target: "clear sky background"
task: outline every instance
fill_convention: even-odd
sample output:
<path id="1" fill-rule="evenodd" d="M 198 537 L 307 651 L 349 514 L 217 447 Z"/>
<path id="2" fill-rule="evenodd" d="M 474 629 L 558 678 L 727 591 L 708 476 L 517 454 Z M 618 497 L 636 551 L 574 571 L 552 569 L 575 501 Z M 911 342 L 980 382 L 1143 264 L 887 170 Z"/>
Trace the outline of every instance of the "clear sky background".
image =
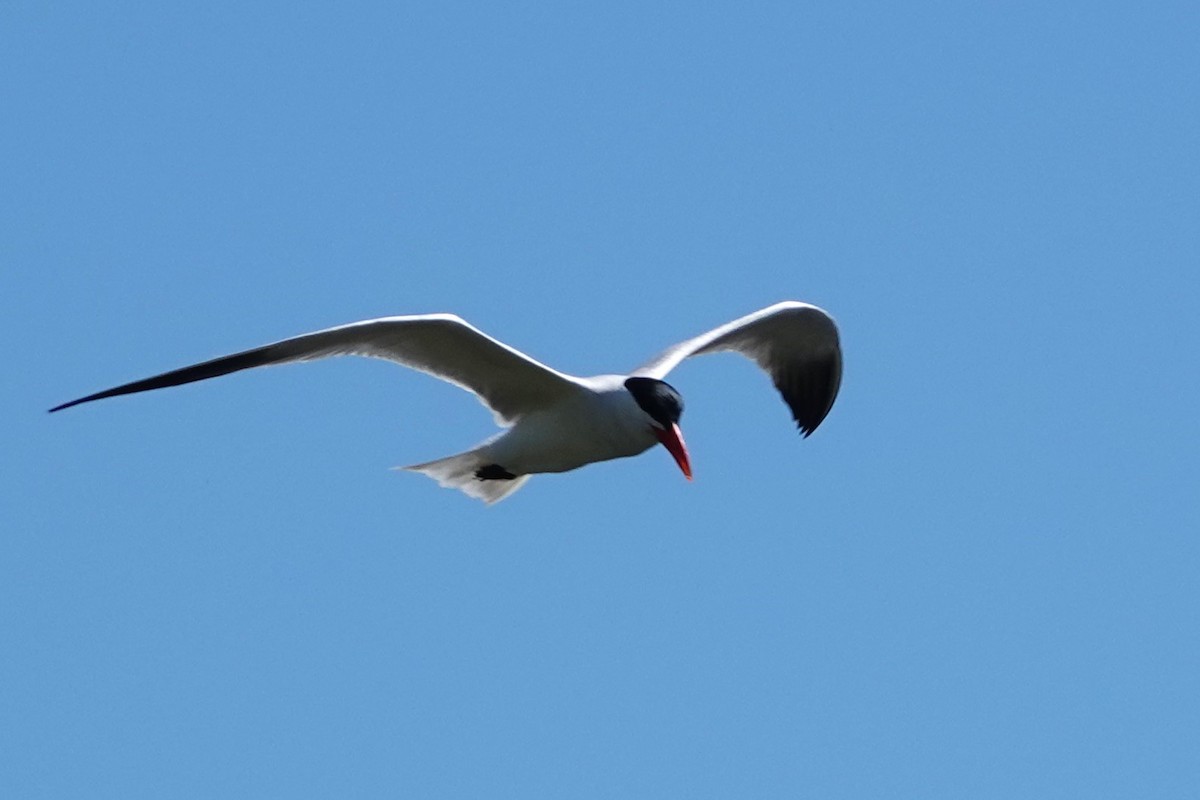
<path id="1" fill-rule="evenodd" d="M 0 796 L 15 798 L 250 797 L 1185 798 L 1200 787 L 1200 447 L 1197 303 L 1200 299 L 1200 14 L 1195 3 L 838 3 L 5 3 L 0 10 L 0 323 L 7 376 L 0 387 Z M 348 359 L 264 370 L 46 415 L 47 407 L 128 380 L 320 327 L 381 315 L 450 311 L 553 366 L 579 375 L 628 370 L 664 346 L 784 298 L 819 303 L 840 321 L 847 362 L 841 397 L 820 431 L 802 441 L 765 376 L 734 355 L 693 359 L 675 372 L 697 479 L 687 484 L 664 450 L 533 481 L 492 509 L 392 466 L 448 455 L 491 435 L 491 416 L 458 389 L 382 362 Z"/>

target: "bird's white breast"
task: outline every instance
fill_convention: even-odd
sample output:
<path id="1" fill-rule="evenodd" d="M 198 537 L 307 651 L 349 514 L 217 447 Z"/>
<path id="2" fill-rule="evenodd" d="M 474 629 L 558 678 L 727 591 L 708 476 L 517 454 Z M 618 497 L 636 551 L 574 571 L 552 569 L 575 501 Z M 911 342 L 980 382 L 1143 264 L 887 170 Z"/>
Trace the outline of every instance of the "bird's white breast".
<path id="1" fill-rule="evenodd" d="M 545 410 L 532 413 L 521 418 L 514 427 L 489 446 L 489 457 L 509 471 L 519 474 L 568 471 L 595 462 L 640 454 L 656 444 L 650 421 L 618 379 L 610 380 L 605 378 L 590 379 L 595 388 Z"/>

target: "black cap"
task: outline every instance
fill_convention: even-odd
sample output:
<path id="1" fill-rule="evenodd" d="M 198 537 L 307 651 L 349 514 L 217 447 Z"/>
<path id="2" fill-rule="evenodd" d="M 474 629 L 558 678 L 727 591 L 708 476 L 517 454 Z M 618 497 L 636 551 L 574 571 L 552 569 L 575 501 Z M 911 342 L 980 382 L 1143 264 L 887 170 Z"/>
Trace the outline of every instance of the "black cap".
<path id="1" fill-rule="evenodd" d="M 651 378 L 639 377 L 631 377 L 623 383 L 643 411 L 665 428 L 679 421 L 684 407 L 683 400 L 678 391 L 663 381 Z"/>

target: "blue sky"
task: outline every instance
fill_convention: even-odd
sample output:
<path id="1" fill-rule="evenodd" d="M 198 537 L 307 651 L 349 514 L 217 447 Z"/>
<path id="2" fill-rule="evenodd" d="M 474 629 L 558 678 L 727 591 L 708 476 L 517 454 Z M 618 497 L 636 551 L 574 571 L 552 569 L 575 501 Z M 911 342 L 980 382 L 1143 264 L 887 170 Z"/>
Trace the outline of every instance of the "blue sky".
<path id="1" fill-rule="evenodd" d="M 1192 3 L 857 4 L 209 3 L 189 7 L 123 3 L 8 3 L 0 10 L 1 328 L 5 341 L 0 558 L 0 795 L 24 797 L 1192 797 L 1200 781 L 1198 407 L 1200 15 Z M 552 366 L 581 375 L 629 369 L 666 345 L 783 298 L 819 303 L 839 319 L 847 358 L 841 397 L 820 431 L 802 442 L 765 377 L 735 356 L 695 359 L 674 372 L 697 480 L 685 482 L 665 451 L 541 478 L 492 509 L 390 467 L 454 453 L 491 434 L 491 416 L 460 390 L 387 364 L 346 359 L 265 370 L 46 415 L 45 408 L 99 388 L 320 327 L 381 315 L 451 311 Z"/>

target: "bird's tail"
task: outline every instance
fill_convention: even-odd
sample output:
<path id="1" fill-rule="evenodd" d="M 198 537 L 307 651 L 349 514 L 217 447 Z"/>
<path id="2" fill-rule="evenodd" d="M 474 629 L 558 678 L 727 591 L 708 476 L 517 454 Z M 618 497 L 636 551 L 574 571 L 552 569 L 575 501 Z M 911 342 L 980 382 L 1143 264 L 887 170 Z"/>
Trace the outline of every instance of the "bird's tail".
<path id="1" fill-rule="evenodd" d="M 480 479 L 475 472 L 491 463 L 481 452 L 482 447 L 473 450 L 430 462 L 395 468 L 400 470 L 420 472 L 435 480 L 443 487 L 456 489 L 472 497 L 490 504 L 498 502 L 516 491 L 530 478 L 528 474 L 509 479 Z"/>

